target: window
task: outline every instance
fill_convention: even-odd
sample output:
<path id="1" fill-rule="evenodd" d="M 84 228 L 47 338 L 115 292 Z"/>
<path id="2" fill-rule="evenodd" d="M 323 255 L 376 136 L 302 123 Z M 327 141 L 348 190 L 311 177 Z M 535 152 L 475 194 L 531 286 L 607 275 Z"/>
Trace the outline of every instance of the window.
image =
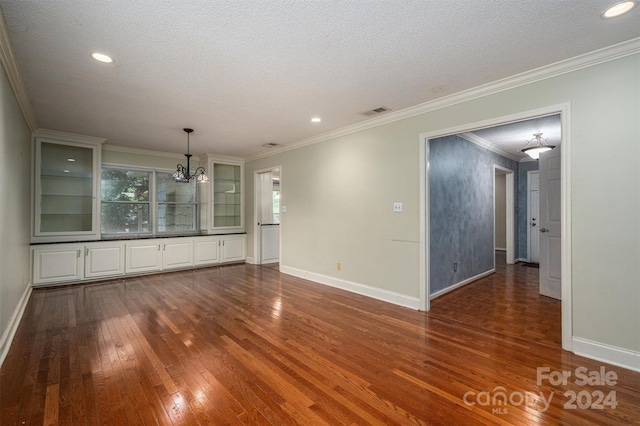
<path id="1" fill-rule="evenodd" d="M 157 216 L 157 233 L 180 233 L 193 232 L 197 230 L 196 222 L 197 216 L 196 180 L 186 183 L 180 183 L 173 181 L 171 173 L 156 172 Z"/>
<path id="2" fill-rule="evenodd" d="M 273 193 L 273 222 L 271 223 L 278 224 L 279 224 L 280 212 L 280 194 L 279 190 L 274 190 Z"/>
<path id="3" fill-rule="evenodd" d="M 140 233 L 151 233 L 149 214 L 150 214 L 149 186 L 151 172 L 130 170 L 112 169 L 106 169 L 102 171 L 101 182 L 101 234 Z"/>
<path id="4" fill-rule="evenodd" d="M 173 181 L 171 172 L 123 169 L 112 167 L 105 167 L 102 172 L 101 187 L 101 233 L 105 235 L 130 233 L 135 234 L 155 234 L 172 233 L 179 234 L 192 233 L 198 230 L 198 211 L 196 182 L 180 183 Z"/>

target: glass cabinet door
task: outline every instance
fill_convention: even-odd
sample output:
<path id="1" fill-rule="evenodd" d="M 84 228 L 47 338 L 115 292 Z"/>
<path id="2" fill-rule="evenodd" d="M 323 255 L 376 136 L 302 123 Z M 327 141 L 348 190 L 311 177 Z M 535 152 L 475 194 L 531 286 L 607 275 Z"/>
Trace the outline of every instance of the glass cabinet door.
<path id="1" fill-rule="evenodd" d="M 97 233 L 95 226 L 96 203 L 95 190 L 95 173 L 97 165 L 96 147 L 88 145 L 62 143 L 54 140 L 36 140 L 36 171 L 35 236 L 74 235 L 83 235 Z"/>
<path id="2" fill-rule="evenodd" d="M 242 165 L 226 164 L 213 162 L 213 177 L 212 228 L 240 228 L 243 226 L 242 217 Z"/>

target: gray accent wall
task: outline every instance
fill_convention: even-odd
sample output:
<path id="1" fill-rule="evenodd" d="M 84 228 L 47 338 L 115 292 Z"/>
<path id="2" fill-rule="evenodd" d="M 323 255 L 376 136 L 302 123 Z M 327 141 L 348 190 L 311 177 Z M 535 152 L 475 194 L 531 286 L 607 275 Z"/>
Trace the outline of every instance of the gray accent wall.
<path id="1" fill-rule="evenodd" d="M 429 146 L 430 246 L 430 290 L 432 294 L 494 268 L 494 164 L 513 170 L 517 180 L 518 163 L 474 144 L 456 135 L 430 140 Z M 458 264 L 454 272 L 454 263 Z"/>
<path id="2" fill-rule="evenodd" d="M 517 223 L 516 221 L 518 239 L 517 242 L 517 255 L 516 257 L 524 260 L 528 258 L 528 252 L 527 229 L 528 224 L 527 213 L 528 206 L 527 187 L 527 171 L 538 170 L 538 161 L 528 161 L 519 163 L 517 189 Z"/>

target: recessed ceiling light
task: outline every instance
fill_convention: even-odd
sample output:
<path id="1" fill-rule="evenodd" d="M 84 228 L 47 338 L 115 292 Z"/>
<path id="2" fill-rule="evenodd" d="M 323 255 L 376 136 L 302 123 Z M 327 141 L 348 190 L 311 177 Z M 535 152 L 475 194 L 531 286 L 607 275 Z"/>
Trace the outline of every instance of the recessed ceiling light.
<path id="1" fill-rule="evenodd" d="M 92 56 L 95 60 L 106 63 L 111 63 L 115 61 L 110 57 L 104 54 L 98 53 L 93 53 Z"/>
<path id="2" fill-rule="evenodd" d="M 74 162 L 77 161 L 73 158 L 68 158 L 67 161 L 70 162 Z"/>
<path id="3" fill-rule="evenodd" d="M 638 4 L 637 0 L 626 0 L 628 1 L 623 1 L 616 4 L 610 7 L 602 13 L 602 18 L 611 18 L 619 16 L 628 12 L 635 8 Z"/>
<path id="4" fill-rule="evenodd" d="M 65 169 L 65 170 L 62 171 L 65 173 L 70 173 L 70 171 Z"/>
<path id="5" fill-rule="evenodd" d="M 312 119 L 311 117 L 311 122 L 316 123 L 318 123 L 322 121 L 321 118 L 317 117 L 313 117 Z"/>

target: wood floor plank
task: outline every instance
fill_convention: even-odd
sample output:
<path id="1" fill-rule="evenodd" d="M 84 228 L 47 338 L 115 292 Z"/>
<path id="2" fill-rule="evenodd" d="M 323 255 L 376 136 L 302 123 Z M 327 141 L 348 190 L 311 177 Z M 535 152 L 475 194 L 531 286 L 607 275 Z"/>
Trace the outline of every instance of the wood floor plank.
<path id="1" fill-rule="evenodd" d="M 179 425 L 368 425 L 495 424 L 640 425 L 640 373 L 576 356 L 560 349 L 560 303 L 537 294 L 537 269 L 497 262 L 496 273 L 433 300 L 431 313 L 419 312 L 282 274 L 277 269 L 244 264 L 129 278 L 90 284 L 34 290 L 0 374 L 0 425 L 74 424 Z M 567 409 L 567 392 L 594 399 L 598 392 L 613 392 L 615 407 Z M 615 385 L 575 384 L 575 371 L 580 367 L 594 372 L 603 368 L 618 375 Z M 574 377 L 566 383 L 537 382 L 537 370 L 541 366 L 555 372 L 570 371 Z M 529 405 L 507 400 L 507 405 L 481 402 L 503 389 L 508 396 L 530 395 Z"/>

